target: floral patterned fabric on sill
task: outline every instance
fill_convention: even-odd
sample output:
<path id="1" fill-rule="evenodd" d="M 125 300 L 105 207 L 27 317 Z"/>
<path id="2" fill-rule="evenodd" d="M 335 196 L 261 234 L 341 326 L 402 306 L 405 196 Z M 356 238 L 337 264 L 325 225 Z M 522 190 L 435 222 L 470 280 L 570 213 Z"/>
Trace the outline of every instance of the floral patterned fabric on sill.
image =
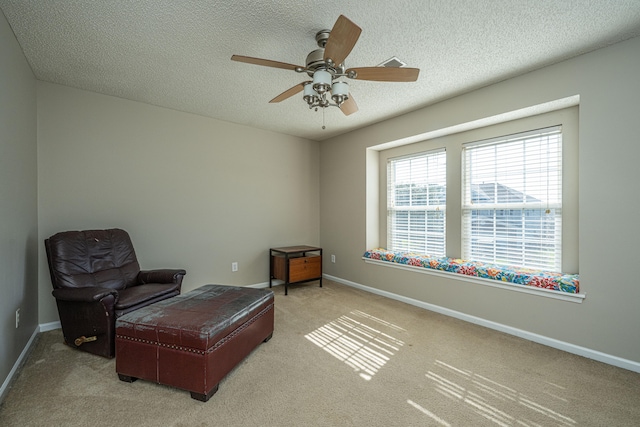
<path id="1" fill-rule="evenodd" d="M 529 286 L 569 293 L 579 293 L 579 275 L 542 271 L 513 266 L 504 266 L 444 257 L 431 257 L 427 255 L 408 252 L 392 251 L 380 248 L 365 251 L 363 257 L 365 258 L 412 266 L 421 267 L 489 279 L 521 285 Z"/>

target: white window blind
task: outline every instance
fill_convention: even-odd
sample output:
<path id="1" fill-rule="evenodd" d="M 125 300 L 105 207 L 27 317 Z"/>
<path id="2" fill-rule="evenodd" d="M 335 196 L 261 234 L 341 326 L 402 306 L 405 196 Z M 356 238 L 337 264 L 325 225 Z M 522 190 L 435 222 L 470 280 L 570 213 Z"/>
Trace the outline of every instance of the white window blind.
<path id="1" fill-rule="evenodd" d="M 446 190 L 446 153 L 443 149 L 434 152 L 422 153 L 405 157 L 389 159 L 387 166 L 387 212 L 388 248 L 397 251 L 411 251 L 436 256 L 444 256 L 446 250 L 445 246 Z"/>
<path id="2" fill-rule="evenodd" d="M 463 146 L 462 258 L 492 263 L 562 272 L 561 260 L 562 242 L 562 128 L 558 126 L 494 139 L 470 143 Z"/>

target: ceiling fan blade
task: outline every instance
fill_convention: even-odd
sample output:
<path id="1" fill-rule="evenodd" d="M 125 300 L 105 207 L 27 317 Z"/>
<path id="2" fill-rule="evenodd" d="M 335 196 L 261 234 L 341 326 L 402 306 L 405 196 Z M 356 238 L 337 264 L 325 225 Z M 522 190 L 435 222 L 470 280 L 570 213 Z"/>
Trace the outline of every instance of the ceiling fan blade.
<path id="1" fill-rule="evenodd" d="M 271 100 L 270 103 L 277 103 L 289 98 L 294 95 L 300 92 L 304 89 L 305 84 L 310 82 L 311 81 L 306 81 L 296 85 L 285 91 Z"/>
<path id="2" fill-rule="evenodd" d="M 324 60 L 330 59 L 337 65 L 342 64 L 355 45 L 361 33 L 362 29 L 355 24 L 343 15 L 340 15 L 330 33 L 325 46 L 324 56 Z"/>
<path id="3" fill-rule="evenodd" d="M 347 74 L 353 70 L 356 74 L 355 79 L 362 80 L 393 82 L 412 82 L 417 80 L 420 70 L 416 68 L 379 67 L 362 67 L 358 68 L 353 68 L 346 70 Z"/>
<path id="4" fill-rule="evenodd" d="M 231 60 L 241 62 L 263 66 L 285 69 L 294 71 L 298 68 L 304 68 L 297 65 L 286 63 L 270 60 L 245 56 L 237 55 L 232 55 Z"/>
<path id="5" fill-rule="evenodd" d="M 356 103 L 351 94 L 350 92 L 347 100 L 343 102 L 340 108 L 343 113 L 348 116 L 349 115 L 358 111 L 358 107 Z"/>

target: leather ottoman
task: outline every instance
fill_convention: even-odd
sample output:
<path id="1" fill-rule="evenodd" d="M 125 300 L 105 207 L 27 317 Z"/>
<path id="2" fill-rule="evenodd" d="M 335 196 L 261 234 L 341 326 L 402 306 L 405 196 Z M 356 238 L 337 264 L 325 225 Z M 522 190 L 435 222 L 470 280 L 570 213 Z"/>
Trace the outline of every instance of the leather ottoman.
<path id="1" fill-rule="evenodd" d="M 261 343 L 271 339 L 274 327 L 274 298 L 272 290 L 218 285 L 205 285 L 192 291 L 142 308 L 122 316 L 116 320 L 116 371 L 122 381 L 132 382 L 139 378 L 190 391 L 192 398 L 206 402 L 218 389 L 219 381 Z"/>

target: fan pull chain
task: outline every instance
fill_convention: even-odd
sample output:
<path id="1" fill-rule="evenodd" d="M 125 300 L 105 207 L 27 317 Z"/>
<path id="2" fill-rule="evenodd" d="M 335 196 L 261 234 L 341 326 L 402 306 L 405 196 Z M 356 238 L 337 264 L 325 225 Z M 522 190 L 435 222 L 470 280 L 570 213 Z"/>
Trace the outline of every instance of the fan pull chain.
<path id="1" fill-rule="evenodd" d="M 324 131 L 325 127 L 325 109 L 327 108 L 322 108 L 322 115 L 323 123 L 322 128 Z"/>

